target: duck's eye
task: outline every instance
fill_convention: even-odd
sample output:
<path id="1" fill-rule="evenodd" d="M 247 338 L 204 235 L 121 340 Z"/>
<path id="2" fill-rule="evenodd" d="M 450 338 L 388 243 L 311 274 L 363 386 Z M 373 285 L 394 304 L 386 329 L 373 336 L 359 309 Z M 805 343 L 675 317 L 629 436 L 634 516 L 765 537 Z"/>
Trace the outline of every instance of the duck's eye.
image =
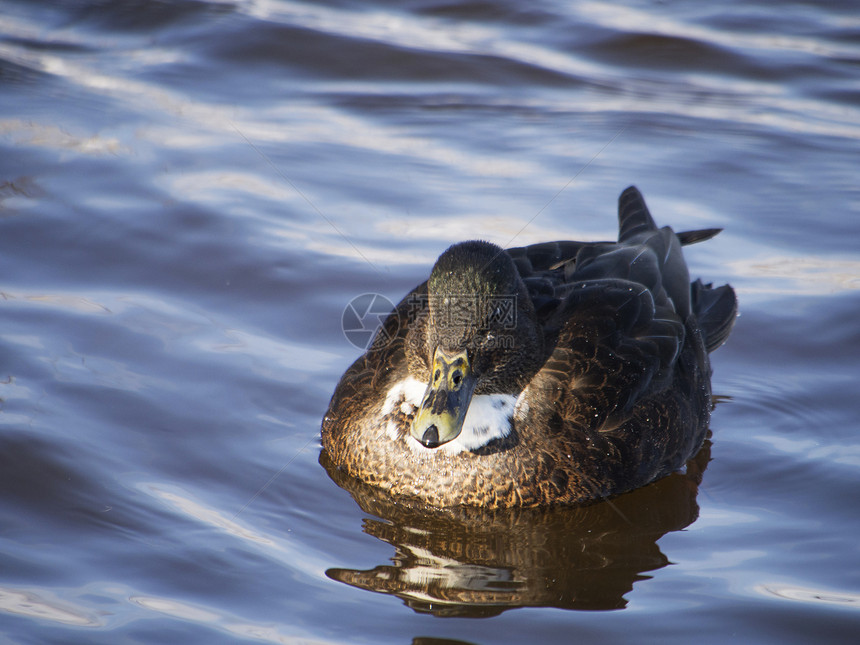
<path id="1" fill-rule="evenodd" d="M 455 387 L 460 385 L 462 381 L 462 375 L 460 371 L 455 371 L 453 375 L 452 376 L 452 381 Z"/>

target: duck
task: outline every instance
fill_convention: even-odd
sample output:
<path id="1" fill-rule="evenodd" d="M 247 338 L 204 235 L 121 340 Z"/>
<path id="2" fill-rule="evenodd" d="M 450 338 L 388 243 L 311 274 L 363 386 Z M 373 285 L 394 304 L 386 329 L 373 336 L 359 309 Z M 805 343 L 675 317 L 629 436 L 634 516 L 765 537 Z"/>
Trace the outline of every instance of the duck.
<path id="1" fill-rule="evenodd" d="M 334 468 L 391 496 L 432 507 L 474 506 L 488 509 L 589 504 L 634 490 L 681 469 L 699 451 L 708 434 L 713 403 L 709 354 L 727 340 L 738 313 L 737 297 L 731 286 L 691 281 L 682 247 L 715 237 L 719 227 L 675 233 L 669 226 L 658 228 L 638 188 L 629 186 L 618 200 L 618 241 L 557 241 L 506 249 L 485 240 L 454 243 L 436 260 L 428 278 L 405 295 L 381 324 L 367 350 L 346 370 L 336 387 L 321 425 L 322 450 Z"/>

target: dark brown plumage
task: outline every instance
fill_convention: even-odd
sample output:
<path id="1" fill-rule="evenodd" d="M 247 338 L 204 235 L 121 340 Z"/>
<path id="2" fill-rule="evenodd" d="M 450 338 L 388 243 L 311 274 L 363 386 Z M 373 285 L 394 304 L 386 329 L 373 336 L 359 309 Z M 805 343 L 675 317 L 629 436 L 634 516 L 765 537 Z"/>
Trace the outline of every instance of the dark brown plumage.
<path id="1" fill-rule="evenodd" d="M 333 463 L 351 476 L 399 495 L 407 495 L 436 506 L 470 505 L 501 507 L 584 503 L 637 488 L 679 468 L 702 446 L 712 410 L 708 353 L 726 340 L 736 316 L 736 299 L 730 285 L 715 288 L 690 279 L 680 246 L 714 236 L 716 229 L 676 234 L 669 228 L 657 229 L 638 190 L 631 186 L 619 197 L 619 242 L 554 242 L 506 250 L 487 243 L 466 242 L 454 246 L 441 256 L 428 280 L 403 298 L 370 349 L 346 371 L 334 394 L 322 426 L 323 447 Z M 433 385 L 436 349 L 463 357 L 477 403 L 479 396 L 497 407 L 504 405 L 488 395 L 507 395 L 517 402 L 504 431 L 479 446 L 481 420 L 466 419 L 476 429 L 463 446 L 419 442 L 410 432 L 420 405 L 414 390 L 418 382 Z"/>

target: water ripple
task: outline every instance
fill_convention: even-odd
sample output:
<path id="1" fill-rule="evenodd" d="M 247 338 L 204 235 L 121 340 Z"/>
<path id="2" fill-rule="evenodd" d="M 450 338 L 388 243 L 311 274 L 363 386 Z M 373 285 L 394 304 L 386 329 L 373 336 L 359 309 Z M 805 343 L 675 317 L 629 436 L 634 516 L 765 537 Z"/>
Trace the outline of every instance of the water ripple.
<path id="1" fill-rule="evenodd" d="M 54 599 L 48 593 L 4 587 L 0 587 L 0 612 L 4 612 L 22 617 L 47 621 L 78 627 L 101 627 L 104 623 L 87 609 L 67 602 Z"/>
<path id="2" fill-rule="evenodd" d="M 806 603 L 832 605 L 856 610 L 860 608 L 860 593 L 817 589 L 798 586 L 775 584 L 766 584 L 755 587 L 759 593 L 793 601 L 798 601 Z"/>

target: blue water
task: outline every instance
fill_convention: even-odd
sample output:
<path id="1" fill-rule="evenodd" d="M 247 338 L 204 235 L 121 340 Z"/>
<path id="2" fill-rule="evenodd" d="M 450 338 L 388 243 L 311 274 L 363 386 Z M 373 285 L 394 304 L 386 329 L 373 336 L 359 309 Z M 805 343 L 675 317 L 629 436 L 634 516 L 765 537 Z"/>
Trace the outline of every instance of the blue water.
<path id="1" fill-rule="evenodd" d="M 0 641 L 12 643 L 569 643 L 850 643 L 860 630 L 858 357 L 860 353 L 860 146 L 860 21 L 853 3 L 624 3 L 476 2 L 96 1 L 0 1 Z M 614 236 L 616 195 L 630 183 L 641 188 L 658 222 L 680 229 L 724 226 L 721 236 L 686 252 L 692 275 L 737 288 L 742 312 L 728 344 L 713 354 L 715 408 L 708 468 L 673 477 L 606 506 L 499 518 L 405 511 L 363 490 L 340 488 L 320 464 L 319 423 L 339 376 L 359 353 L 341 330 L 341 315 L 353 296 L 375 292 L 395 301 L 425 276 L 435 257 L 453 241 L 479 236 L 507 247 L 558 238 L 604 239 Z M 460 587 L 486 592 L 441 604 L 431 591 Z"/>

